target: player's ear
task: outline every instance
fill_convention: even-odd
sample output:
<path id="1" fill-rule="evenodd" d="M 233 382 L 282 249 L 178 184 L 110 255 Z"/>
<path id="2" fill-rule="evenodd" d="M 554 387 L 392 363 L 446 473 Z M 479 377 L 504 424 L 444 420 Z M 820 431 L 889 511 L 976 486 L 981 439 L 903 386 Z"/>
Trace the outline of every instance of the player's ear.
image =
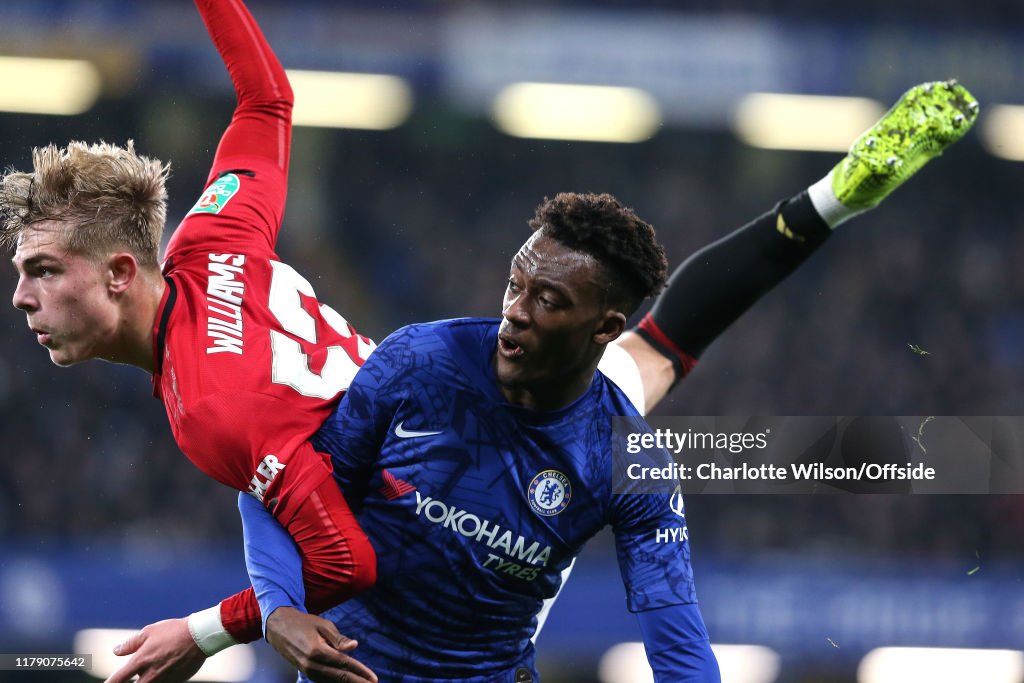
<path id="1" fill-rule="evenodd" d="M 600 345 L 605 345 L 617 339 L 625 330 L 627 322 L 627 318 L 621 311 L 611 310 L 606 311 L 593 335 L 594 343 Z"/>
<path id="2" fill-rule="evenodd" d="M 119 252 L 111 255 L 107 260 L 105 272 L 107 279 L 108 292 L 115 295 L 121 294 L 129 288 L 139 274 L 139 265 L 135 256 L 127 252 Z"/>

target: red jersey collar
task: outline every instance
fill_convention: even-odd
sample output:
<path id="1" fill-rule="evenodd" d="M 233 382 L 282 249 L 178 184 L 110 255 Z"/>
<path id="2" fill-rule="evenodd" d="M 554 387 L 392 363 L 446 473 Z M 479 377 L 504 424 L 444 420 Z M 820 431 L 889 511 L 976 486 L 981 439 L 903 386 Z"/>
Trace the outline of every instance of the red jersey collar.
<path id="1" fill-rule="evenodd" d="M 177 290 L 175 283 L 170 277 L 165 276 L 166 287 L 158 310 L 154 327 L 153 342 L 154 348 L 153 395 L 159 397 L 159 379 L 162 373 L 166 331 L 170 315 L 176 302 Z"/>

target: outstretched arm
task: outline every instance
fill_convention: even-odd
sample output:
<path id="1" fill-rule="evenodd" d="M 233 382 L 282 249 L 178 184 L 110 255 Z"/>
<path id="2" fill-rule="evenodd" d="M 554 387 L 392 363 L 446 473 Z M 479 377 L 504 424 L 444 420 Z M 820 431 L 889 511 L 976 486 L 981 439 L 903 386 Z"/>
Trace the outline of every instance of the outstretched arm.
<path id="1" fill-rule="evenodd" d="M 237 103 L 232 120 L 222 138 L 217 151 L 211 181 L 222 162 L 232 157 L 257 157 L 269 160 L 282 173 L 287 173 L 290 155 L 291 133 L 291 115 L 294 97 L 284 70 L 252 16 L 240 0 L 195 0 L 207 29 L 228 70 L 237 95 Z"/>
<path id="2" fill-rule="evenodd" d="M 228 71 L 236 93 L 237 103 L 231 120 L 219 143 L 203 194 L 172 236 L 166 251 L 166 260 L 170 265 L 178 255 L 194 249 L 229 248 L 234 244 L 249 245 L 255 243 L 272 251 L 283 219 L 287 192 L 294 96 L 284 70 L 253 18 L 241 0 L 194 0 L 208 31 Z"/>
<path id="3" fill-rule="evenodd" d="M 618 343 L 632 355 L 640 370 L 648 411 L 652 408 L 691 370 L 706 347 L 762 296 L 791 273 L 824 243 L 833 229 L 841 223 L 877 205 L 931 159 L 965 135 L 978 115 L 978 104 L 968 91 L 954 81 L 921 84 L 910 89 L 874 126 L 855 141 L 847 155 L 823 179 L 732 234 L 696 252 L 673 273 L 666 288 L 637 328 L 625 334 Z"/>

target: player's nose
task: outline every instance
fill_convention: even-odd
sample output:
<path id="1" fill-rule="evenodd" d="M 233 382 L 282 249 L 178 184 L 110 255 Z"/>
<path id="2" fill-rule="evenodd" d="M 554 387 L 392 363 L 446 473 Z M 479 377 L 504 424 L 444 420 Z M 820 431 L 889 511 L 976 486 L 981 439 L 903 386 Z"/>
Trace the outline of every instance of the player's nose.
<path id="1" fill-rule="evenodd" d="M 518 295 L 507 297 L 504 302 L 502 313 L 503 317 L 511 323 L 519 327 L 529 326 L 530 320 L 529 314 L 524 304 L 525 294 L 520 292 Z"/>
<path id="2" fill-rule="evenodd" d="M 15 308 L 26 312 L 30 312 L 38 309 L 38 300 L 31 292 L 26 282 L 26 280 L 22 275 L 19 279 L 12 297 L 12 303 Z"/>

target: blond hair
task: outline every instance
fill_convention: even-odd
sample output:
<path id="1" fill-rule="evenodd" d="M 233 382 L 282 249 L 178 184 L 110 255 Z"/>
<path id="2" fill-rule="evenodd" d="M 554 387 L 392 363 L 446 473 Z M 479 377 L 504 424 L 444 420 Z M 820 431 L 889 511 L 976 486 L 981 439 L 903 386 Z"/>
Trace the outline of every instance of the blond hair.
<path id="1" fill-rule="evenodd" d="M 33 173 L 10 170 L 0 180 L 0 244 L 13 249 L 27 227 L 44 219 L 63 222 L 66 228 L 65 242 L 69 249 L 98 256 L 120 249 L 131 251 L 143 266 L 157 265 L 161 236 L 166 219 L 166 182 L 170 165 L 135 154 L 133 141 L 129 140 L 124 148 L 103 142 L 91 145 L 75 140 L 62 149 L 52 145 L 33 149 Z"/>

